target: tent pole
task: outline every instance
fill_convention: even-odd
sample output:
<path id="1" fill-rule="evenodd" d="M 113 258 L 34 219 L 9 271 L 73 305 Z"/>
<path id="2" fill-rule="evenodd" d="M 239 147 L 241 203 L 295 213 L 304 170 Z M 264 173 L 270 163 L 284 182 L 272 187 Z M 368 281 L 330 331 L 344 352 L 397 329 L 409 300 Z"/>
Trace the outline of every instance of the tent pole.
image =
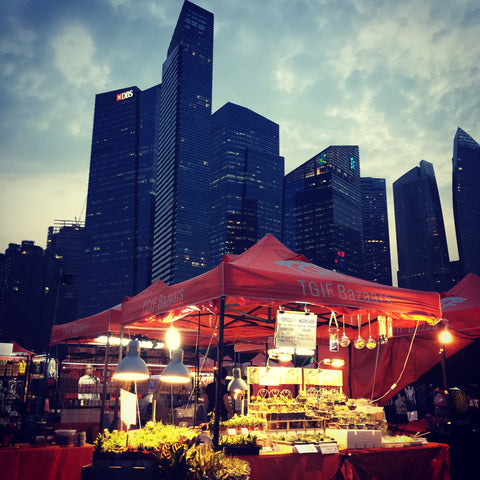
<path id="1" fill-rule="evenodd" d="M 104 424 L 104 417 L 105 405 L 107 385 L 107 373 L 108 369 L 109 349 L 109 342 L 111 333 L 107 331 L 107 340 L 105 348 L 105 358 L 104 362 L 103 381 L 103 385 L 101 401 L 100 409 L 99 432 L 102 433 L 105 427 Z"/>
<path id="2" fill-rule="evenodd" d="M 119 421 L 119 401 L 120 389 L 118 384 L 116 384 L 115 393 L 114 416 L 112 424 L 114 429 L 119 429 L 119 424 L 122 425 Z M 122 360 L 123 350 L 124 327 L 122 324 L 120 331 L 120 340 L 119 351 L 118 364 Z M 122 316 L 123 314 L 123 307 L 122 309 Z"/>
<path id="3" fill-rule="evenodd" d="M 352 380 L 351 382 L 352 376 L 352 344 L 350 343 L 348 347 L 349 360 L 348 365 L 348 380 L 349 394 L 349 398 L 353 398 L 352 395 Z"/>
<path id="4" fill-rule="evenodd" d="M 219 439 L 220 408 L 221 394 L 222 370 L 223 358 L 223 341 L 224 325 L 225 303 L 225 296 L 221 296 L 220 299 L 219 324 L 217 347 L 217 373 L 216 378 L 214 419 L 213 436 L 213 445 L 215 449 L 218 449 Z"/>
<path id="5" fill-rule="evenodd" d="M 197 411 L 199 398 L 200 380 L 199 376 L 200 374 L 199 348 L 200 325 L 201 319 L 200 312 L 198 312 L 198 326 L 196 343 L 195 358 L 195 373 L 194 388 L 195 396 L 194 403 L 193 426 L 197 426 Z"/>

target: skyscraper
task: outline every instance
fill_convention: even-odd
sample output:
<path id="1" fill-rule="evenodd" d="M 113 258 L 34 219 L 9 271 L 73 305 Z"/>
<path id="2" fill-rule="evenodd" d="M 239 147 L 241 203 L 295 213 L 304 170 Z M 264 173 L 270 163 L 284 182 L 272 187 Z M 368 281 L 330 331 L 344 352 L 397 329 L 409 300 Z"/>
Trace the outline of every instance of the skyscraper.
<path id="1" fill-rule="evenodd" d="M 417 290 L 436 291 L 447 290 L 450 286 L 449 258 L 441 205 L 433 165 L 423 159 L 419 166 L 412 169 L 393 183 L 395 219 L 399 270 L 398 275 L 398 286 Z"/>
<path id="2" fill-rule="evenodd" d="M 142 91 L 135 86 L 96 95 L 85 227 L 85 251 L 82 262 L 79 286 L 79 300 L 77 316 L 82 317 L 96 313 L 120 303 L 125 296 L 132 296 L 147 287 L 151 282 L 151 260 L 153 241 L 152 225 L 153 221 L 154 175 L 156 140 L 156 122 L 161 85 Z"/>
<path id="3" fill-rule="evenodd" d="M 283 233 L 283 241 L 289 248 L 304 255 L 314 263 L 322 267 L 361 278 L 363 273 L 362 214 L 359 151 L 358 146 L 330 146 L 285 176 L 284 180 Z"/>
<path id="4" fill-rule="evenodd" d="M 46 294 L 45 325 L 62 324 L 77 320 L 77 309 L 80 267 L 84 250 L 84 222 L 65 220 L 56 220 L 54 226 L 49 227 L 48 231 L 47 244 L 44 254 L 46 262 Z"/>
<path id="5" fill-rule="evenodd" d="M 390 249 L 388 220 L 387 199 L 385 179 L 368 177 L 361 177 L 361 182 L 363 225 L 363 244 L 365 268 L 363 278 L 367 280 L 377 282 L 386 285 L 392 285 Z"/>
<path id="6" fill-rule="evenodd" d="M 158 158 L 156 177 L 156 195 L 153 270 L 153 280 L 161 279 L 169 285 L 193 277 L 206 271 L 209 245 L 208 224 L 210 201 L 209 192 L 211 149 L 211 120 L 213 53 L 213 14 L 185 0 L 180 13 L 163 66 L 161 105 L 159 129 Z"/>
<path id="7" fill-rule="evenodd" d="M 44 325 L 43 315 L 45 300 L 45 262 L 42 248 L 35 245 L 33 241 L 22 241 L 21 245 L 10 243 L 7 250 L 0 260 L 0 342 L 10 342 L 14 340 L 26 348 L 41 354 L 47 350 L 50 335 L 50 326 Z"/>
<path id="8" fill-rule="evenodd" d="M 280 240 L 282 228 L 282 197 L 284 170 L 284 159 L 279 154 L 279 125 L 248 109 L 228 102 L 212 115 L 212 174 L 211 189 L 212 207 L 210 232 L 212 249 L 210 257 L 211 265 L 215 266 L 226 253 L 240 254 L 268 233 L 274 234 Z"/>
<path id="9" fill-rule="evenodd" d="M 480 238 L 480 146 L 473 138 L 460 128 L 458 128 L 454 139 L 453 152 L 453 178 L 452 182 L 453 196 L 453 208 L 459 257 L 465 273 L 475 273 L 480 276 L 480 250 L 477 243 Z"/>

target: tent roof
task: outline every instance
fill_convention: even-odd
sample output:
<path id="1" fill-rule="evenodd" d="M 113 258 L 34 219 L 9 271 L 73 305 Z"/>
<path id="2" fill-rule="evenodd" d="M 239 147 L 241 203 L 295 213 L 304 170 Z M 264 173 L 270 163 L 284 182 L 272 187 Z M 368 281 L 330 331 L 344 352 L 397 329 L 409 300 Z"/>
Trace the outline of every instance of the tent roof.
<path id="1" fill-rule="evenodd" d="M 162 282 L 156 282 L 139 294 L 124 301 L 121 323 L 128 326 L 154 328 L 177 320 L 179 325 L 192 329 L 200 324 L 204 337 L 215 334 L 215 316 L 220 310 L 220 299 L 223 295 L 226 300 L 224 340 L 228 341 L 241 339 L 263 341 L 274 333 L 276 310 L 281 306 L 287 310 L 302 310 L 306 307 L 326 321 L 332 311 L 347 316 L 345 322 L 356 326 L 356 314 L 365 315 L 361 323 L 365 323 L 368 312 L 374 319 L 376 315 L 386 315 L 396 318 L 396 325 L 409 324 L 413 319 L 435 323 L 441 318 L 440 297 L 438 293 L 414 291 L 374 283 L 327 270 L 310 262 L 304 257 L 291 251 L 271 234 L 267 235 L 241 255 L 226 255 L 220 264 L 208 272 L 186 281 L 170 286 Z"/>

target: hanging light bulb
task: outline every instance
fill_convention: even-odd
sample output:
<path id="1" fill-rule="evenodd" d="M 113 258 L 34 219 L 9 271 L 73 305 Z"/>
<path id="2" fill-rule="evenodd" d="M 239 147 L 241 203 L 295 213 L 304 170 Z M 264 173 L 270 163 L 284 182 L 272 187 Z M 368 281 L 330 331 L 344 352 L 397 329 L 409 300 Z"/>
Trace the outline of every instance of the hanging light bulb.
<path id="1" fill-rule="evenodd" d="M 319 362 L 335 368 L 339 368 L 344 366 L 345 365 L 345 361 L 342 359 L 337 358 L 331 359 L 327 358 L 322 360 Z"/>
<path id="2" fill-rule="evenodd" d="M 444 344 L 451 343 L 453 339 L 448 327 L 448 321 L 445 321 L 444 329 L 440 332 L 439 339 L 442 344 Z"/>
<path id="3" fill-rule="evenodd" d="M 166 343 L 169 350 L 172 351 L 179 349 L 180 345 L 180 337 L 179 333 L 175 327 L 171 326 L 170 327 L 166 333 Z"/>

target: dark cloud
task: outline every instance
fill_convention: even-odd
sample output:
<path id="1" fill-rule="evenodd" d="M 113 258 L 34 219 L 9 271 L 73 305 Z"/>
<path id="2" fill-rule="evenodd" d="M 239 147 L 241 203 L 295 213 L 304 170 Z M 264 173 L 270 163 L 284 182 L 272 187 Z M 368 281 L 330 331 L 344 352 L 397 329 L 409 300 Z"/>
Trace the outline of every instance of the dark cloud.
<path id="1" fill-rule="evenodd" d="M 391 201 L 391 183 L 423 159 L 433 162 L 443 197 L 450 195 L 452 142 L 457 126 L 464 128 L 475 138 L 480 138 L 480 91 L 478 30 L 480 19 L 478 1 L 429 2 L 384 0 L 197 0 L 198 4 L 215 14 L 214 80 L 213 103 L 215 109 L 230 101 L 246 106 L 280 124 L 282 150 L 288 172 L 331 144 L 354 144 L 360 147 L 362 174 L 386 177 Z M 17 220 L 18 224 L 2 231 L 0 250 L 11 241 L 21 242 L 22 238 L 12 238 L 14 232 L 43 244 L 48 226 L 59 216 L 54 205 L 70 206 L 71 217 L 77 215 L 85 201 L 95 94 L 132 85 L 144 89 L 161 82 L 161 68 L 183 0 L 128 0 L 40 1 L 18 0 L 5 4 L 0 21 L 0 165 L 4 179 L 1 186 L 1 204 L 10 204 L 16 212 L 2 212 L 1 225 Z M 54 194 L 55 201 L 46 201 L 56 183 L 70 186 Z M 36 202 L 35 221 L 23 214 Z M 44 195 L 38 193 L 41 184 L 45 185 Z M 43 225 L 36 219 L 43 214 Z"/>

